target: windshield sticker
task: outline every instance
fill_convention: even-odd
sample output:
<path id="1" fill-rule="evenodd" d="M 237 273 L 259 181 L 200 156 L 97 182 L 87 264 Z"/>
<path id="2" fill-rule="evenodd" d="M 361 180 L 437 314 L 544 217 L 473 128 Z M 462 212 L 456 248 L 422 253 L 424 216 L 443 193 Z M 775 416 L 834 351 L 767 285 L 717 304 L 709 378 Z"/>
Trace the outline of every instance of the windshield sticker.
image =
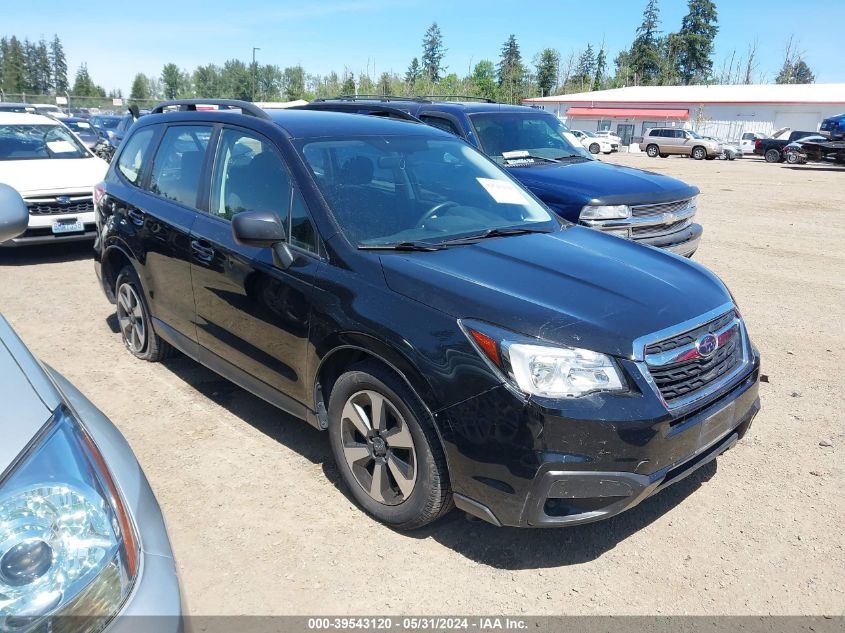
<path id="1" fill-rule="evenodd" d="M 51 141 L 46 143 L 47 147 L 51 152 L 55 154 L 66 153 L 75 153 L 77 150 L 71 142 L 63 140 L 58 140 L 56 141 Z"/>
<path id="2" fill-rule="evenodd" d="M 522 191 L 517 188 L 515 184 L 507 180 L 501 180 L 477 177 L 477 180 L 481 185 L 496 202 L 500 204 L 526 204 L 528 200 Z"/>

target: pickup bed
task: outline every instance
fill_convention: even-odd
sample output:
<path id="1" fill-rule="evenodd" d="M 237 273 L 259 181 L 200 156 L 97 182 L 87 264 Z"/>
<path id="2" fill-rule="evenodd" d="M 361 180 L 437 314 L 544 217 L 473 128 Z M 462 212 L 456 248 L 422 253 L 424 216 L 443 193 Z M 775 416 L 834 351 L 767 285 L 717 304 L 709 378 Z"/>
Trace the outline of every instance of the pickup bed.
<path id="1" fill-rule="evenodd" d="M 818 135 L 818 132 L 800 131 L 792 131 L 787 137 L 759 139 L 755 140 L 754 154 L 764 156 L 766 162 L 773 163 L 783 162 L 784 158 L 783 150 L 788 144 L 806 137 Z"/>

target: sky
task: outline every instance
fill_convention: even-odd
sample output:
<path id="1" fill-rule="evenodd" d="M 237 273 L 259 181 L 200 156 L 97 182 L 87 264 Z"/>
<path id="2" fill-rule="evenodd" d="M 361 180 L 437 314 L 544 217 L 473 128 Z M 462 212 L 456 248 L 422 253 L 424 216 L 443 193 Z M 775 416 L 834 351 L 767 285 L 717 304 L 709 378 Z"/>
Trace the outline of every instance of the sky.
<path id="1" fill-rule="evenodd" d="M 412 58 L 420 55 L 423 33 L 436 20 L 443 32 L 448 70 L 463 76 L 481 59 L 497 60 L 501 46 L 511 33 L 515 34 L 526 62 L 547 46 L 559 50 L 564 58 L 591 43 L 597 48 L 604 41 L 611 63 L 617 52 L 630 45 L 647 0 L 545 0 L 541 2 L 502 0 L 252 0 L 243 3 L 235 0 L 145 0 L 141 1 L 85 0 L 80 3 L 52 0 L 29 2 L 0 0 L 0 35 L 34 39 L 59 35 L 65 47 L 71 84 L 78 65 L 85 62 L 94 81 L 108 90 L 119 87 L 127 95 L 136 71 L 158 76 L 168 61 L 191 72 L 197 65 L 237 58 L 250 62 L 254 46 L 258 62 L 285 66 L 302 64 L 308 74 L 342 73 L 345 67 L 356 75 L 366 70 L 374 78 L 386 70 L 404 74 Z M 845 82 L 845 48 L 840 37 L 825 35 L 821 25 L 845 25 L 845 0 L 716 0 L 720 29 L 715 41 L 714 67 L 718 70 L 733 52 L 742 57 L 756 37 L 759 62 L 757 81 L 772 82 L 780 67 L 786 42 L 793 32 L 818 83 Z M 687 8 L 685 0 L 659 0 L 663 31 L 676 31 Z"/>

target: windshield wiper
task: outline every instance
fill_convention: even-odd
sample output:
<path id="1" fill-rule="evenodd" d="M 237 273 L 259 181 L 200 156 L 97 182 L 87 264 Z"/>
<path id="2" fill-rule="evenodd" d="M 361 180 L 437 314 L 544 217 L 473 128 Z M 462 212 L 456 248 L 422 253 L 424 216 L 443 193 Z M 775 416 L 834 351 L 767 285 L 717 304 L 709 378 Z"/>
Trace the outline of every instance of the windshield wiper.
<path id="1" fill-rule="evenodd" d="M 441 250 L 440 245 L 417 241 L 404 241 L 393 244 L 373 245 L 361 244 L 357 245 L 359 250 L 385 250 L 408 251 L 432 251 Z"/>
<path id="2" fill-rule="evenodd" d="M 550 163 L 556 163 L 560 160 L 531 154 L 527 152 L 518 152 L 519 155 L 508 156 L 502 155 L 505 164 L 511 163 L 515 165 L 530 165 L 531 163 L 526 161 L 540 161 Z M 517 152 L 513 153 L 517 155 Z"/>
<path id="3" fill-rule="evenodd" d="M 552 232 L 547 229 L 541 229 L 529 227 L 514 227 L 510 228 L 492 228 L 478 234 L 465 236 L 454 238 L 440 242 L 440 244 L 471 244 L 478 240 L 499 237 L 536 233 L 547 233 Z"/>

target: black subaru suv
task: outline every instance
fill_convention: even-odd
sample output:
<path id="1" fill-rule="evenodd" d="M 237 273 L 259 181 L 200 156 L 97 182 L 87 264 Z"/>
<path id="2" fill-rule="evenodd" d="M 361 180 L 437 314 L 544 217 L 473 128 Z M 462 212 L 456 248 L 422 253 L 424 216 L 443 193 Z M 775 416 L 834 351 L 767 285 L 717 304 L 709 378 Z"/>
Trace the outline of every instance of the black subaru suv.
<path id="1" fill-rule="evenodd" d="M 175 348 L 273 404 L 326 431 L 343 480 L 358 503 L 378 519 L 403 530 L 427 524 L 455 506 L 497 525 L 528 526 L 566 525 L 596 520 L 621 512 L 715 458 L 745 434 L 758 410 L 759 358 L 729 291 L 709 270 L 686 259 L 562 221 L 498 164 L 453 135 L 419 124 L 333 112 L 265 111 L 243 102 L 197 100 L 162 104 L 134 125 L 95 193 L 97 222 L 96 269 L 107 297 L 115 304 L 123 343 L 138 358 L 156 362 Z"/>
<path id="2" fill-rule="evenodd" d="M 371 114 L 390 117 L 402 113 L 412 119 L 451 133 L 480 149 L 506 169 L 561 218 L 617 236 L 691 257 L 697 249 L 703 232 L 701 225 L 694 222 L 698 189 L 672 177 L 596 160 L 571 134 L 569 130 L 555 115 L 535 108 L 498 103 L 481 99 L 468 101 L 418 97 L 397 97 L 348 96 L 315 101 L 300 108 Z"/>

